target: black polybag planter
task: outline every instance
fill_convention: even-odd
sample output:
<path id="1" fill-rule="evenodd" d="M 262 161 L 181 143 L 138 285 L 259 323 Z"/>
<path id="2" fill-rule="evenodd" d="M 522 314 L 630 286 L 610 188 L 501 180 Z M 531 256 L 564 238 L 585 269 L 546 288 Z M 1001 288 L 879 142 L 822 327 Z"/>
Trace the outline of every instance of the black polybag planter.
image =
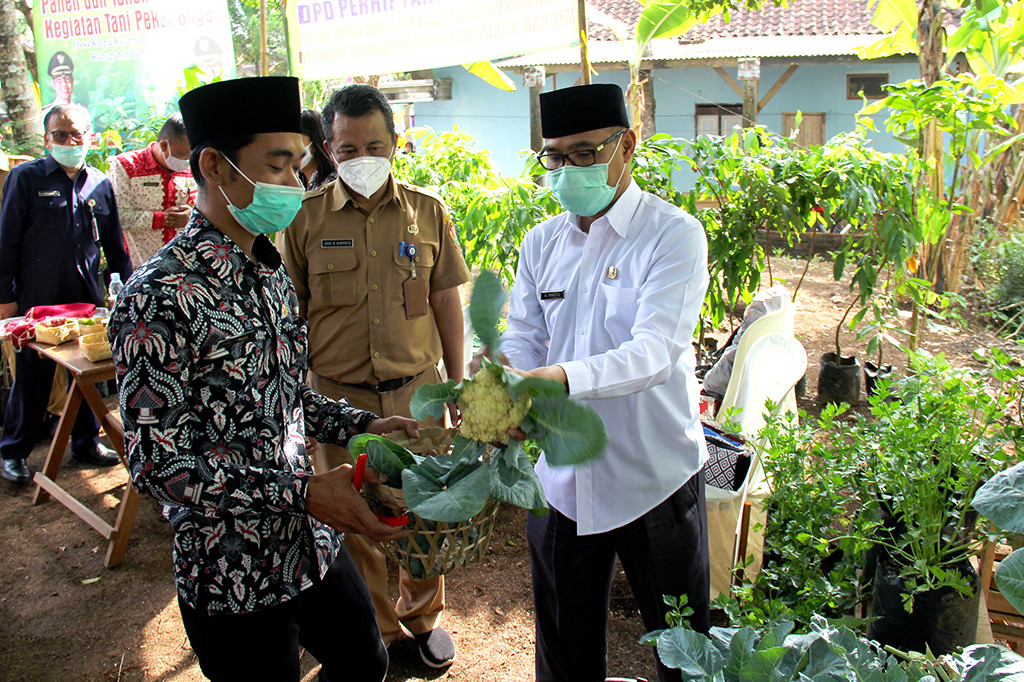
<path id="1" fill-rule="evenodd" d="M 856 356 L 838 357 L 836 353 L 830 352 L 821 356 L 818 380 L 818 397 L 821 402 L 838 404 L 843 402 L 853 405 L 859 404 L 861 389 L 861 367 Z"/>
<path id="2" fill-rule="evenodd" d="M 958 649 L 975 643 L 980 595 L 980 578 L 968 562 L 955 567 L 968 577 L 974 595 L 968 599 L 950 586 L 915 594 L 912 613 L 908 613 L 903 605 L 903 596 L 906 592 L 897 566 L 887 559 L 880 559 L 876 565 L 871 615 L 879 618 L 868 626 L 868 638 L 905 651 L 925 652 L 926 644 L 935 655 L 952 653 Z"/>
<path id="3" fill-rule="evenodd" d="M 892 376 L 894 369 L 893 365 L 889 364 L 877 366 L 869 361 L 865 361 L 863 369 L 865 393 L 870 397 L 876 393 L 877 382 L 881 380 L 888 379 Z"/>

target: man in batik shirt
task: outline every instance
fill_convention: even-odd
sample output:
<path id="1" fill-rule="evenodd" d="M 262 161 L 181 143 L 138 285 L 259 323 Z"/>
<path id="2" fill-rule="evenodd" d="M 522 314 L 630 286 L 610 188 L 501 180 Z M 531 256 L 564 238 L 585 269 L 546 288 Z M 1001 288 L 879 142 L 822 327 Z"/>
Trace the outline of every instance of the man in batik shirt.
<path id="1" fill-rule="evenodd" d="M 299 680 L 299 644 L 323 664 L 321 679 L 383 680 L 388 661 L 365 584 L 342 546 L 338 531 L 361 533 L 381 542 L 406 535 L 377 520 L 353 486 L 353 468 L 345 466 L 315 476 L 305 449 L 305 437 L 344 446 L 358 432 L 384 433 L 401 428 L 416 436 L 415 421 L 399 417 L 384 418 L 320 396 L 305 384 L 307 344 L 305 321 L 298 317 L 295 291 L 267 235 L 288 226 L 301 204 L 302 187 L 296 174 L 303 154 L 298 83 L 295 78 L 254 78 L 219 82 L 189 92 L 179 101 L 193 149 L 190 161 L 200 192 L 186 229 L 131 277 L 113 311 L 110 329 L 130 471 L 134 485 L 164 504 L 174 529 L 174 569 L 183 624 L 204 674 L 212 680 Z"/>

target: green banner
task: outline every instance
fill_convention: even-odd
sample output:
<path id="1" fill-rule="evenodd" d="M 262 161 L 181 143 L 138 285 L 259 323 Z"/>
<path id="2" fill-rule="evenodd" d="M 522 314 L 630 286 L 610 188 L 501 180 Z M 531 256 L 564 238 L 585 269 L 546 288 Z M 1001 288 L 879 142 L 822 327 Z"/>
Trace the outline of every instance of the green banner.
<path id="1" fill-rule="evenodd" d="M 225 0 L 40 0 L 36 3 L 35 40 L 39 71 L 41 102 L 45 113 L 54 104 L 72 102 L 87 106 L 92 117 L 94 130 L 101 131 L 114 122 L 145 115 L 151 108 L 162 114 L 173 110 L 181 92 L 202 83 L 235 77 L 235 64 L 229 17 Z"/>

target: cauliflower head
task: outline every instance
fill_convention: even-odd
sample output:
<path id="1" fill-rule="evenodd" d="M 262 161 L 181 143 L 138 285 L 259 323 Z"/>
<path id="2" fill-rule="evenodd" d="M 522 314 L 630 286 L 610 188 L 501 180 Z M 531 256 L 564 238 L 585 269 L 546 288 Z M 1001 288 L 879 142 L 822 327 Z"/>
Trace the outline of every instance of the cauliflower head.
<path id="1" fill-rule="evenodd" d="M 462 415 L 461 433 L 466 437 L 481 442 L 507 444 L 509 438 L 507 429 L 519 426 L 531 408 L 531 398 L 525 391 L 516 402 L 512 400 L 508 388 L 497 373 L 485 367 L 471 378 L 464 381 L 457 403 Z"/>

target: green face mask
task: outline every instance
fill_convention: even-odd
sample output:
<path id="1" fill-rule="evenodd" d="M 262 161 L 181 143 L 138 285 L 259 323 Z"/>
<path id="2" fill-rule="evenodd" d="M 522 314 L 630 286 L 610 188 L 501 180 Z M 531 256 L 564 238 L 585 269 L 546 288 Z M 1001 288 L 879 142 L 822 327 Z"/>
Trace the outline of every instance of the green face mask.
<path id="1" fill-rule="evenodd" d="M 614 185 L 608 185 L 609 162 L 582 167 L 567 165 L 548 173 L 551 188 L 556 198 L 564 209 L 576 215 L 587 217 L 600 213 L 610 204 L 617 190 L 618 184 L 626 167 L 625 163 Z M 617 140 L 615 150 L 617 151 L 619 144 Z"/>
<path id="2" fill-rule="evenodd" d="M 301 207 L 304 190 L 302 186 L 295 187 L 251 181 L 225 154 L 224 158 L 248 181 L 255 186 L 253 198 L 249 206 L 242 208 L 234 206 L 222 188 L 219 188 L 228 203 L 228 211 L 246 230 L 255 235 L 272 235 L 285 229 L 291 224 Z"/>
<path id="3" fill-rule="evenodd" d="M 51 154 L 58 163 L 63 166 L 69 168 L 78 168 L 84 164 L 88 149 L 88 145 L 64 145 L 52 144 Z"/>

